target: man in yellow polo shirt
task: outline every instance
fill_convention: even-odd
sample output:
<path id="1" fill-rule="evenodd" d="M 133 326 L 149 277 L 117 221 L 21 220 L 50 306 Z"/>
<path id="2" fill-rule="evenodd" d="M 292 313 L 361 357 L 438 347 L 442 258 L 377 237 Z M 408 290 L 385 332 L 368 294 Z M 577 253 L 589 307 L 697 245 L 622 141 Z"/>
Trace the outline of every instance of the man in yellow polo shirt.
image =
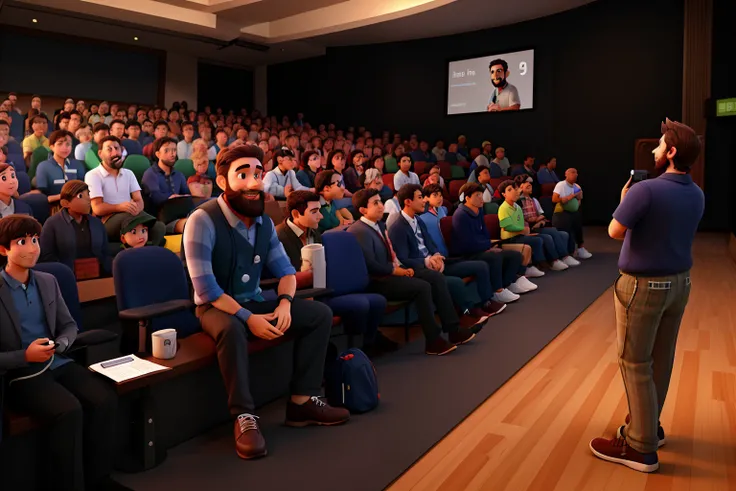
<path id="1" fill-rule="evenodd" d="M 48 123 L 45 117 L 40 115 L 38 115 L 33 118 L 32 125 L 33 133 L 23 140 L 22 145 L 25 161 L 28 163 L 31 156 L 34 151 L 42 146 L 47 148 L 50 150 L 49 140 L 45 135 Z"/>

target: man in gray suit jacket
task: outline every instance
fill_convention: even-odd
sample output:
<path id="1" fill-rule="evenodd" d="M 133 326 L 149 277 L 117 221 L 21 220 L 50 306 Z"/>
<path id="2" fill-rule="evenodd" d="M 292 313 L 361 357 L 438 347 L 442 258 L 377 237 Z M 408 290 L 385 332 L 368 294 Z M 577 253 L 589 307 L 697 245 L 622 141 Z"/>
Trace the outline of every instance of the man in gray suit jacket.
<path id="1" fill-rule="evenodd" d="M 62 354 L 73 344 L 77 334 L 77 326 L 64 301 L 54 275 L 31 270 L 40 256 L 39 237 L 42 227 L 34 218 L 22 215 L 11 215 L 0 220 L 0 255 L 7 257 L 7 265 L 0 273 L 0 375 L 8 385 L 6 401 L 9 406 L 38 420 L 44 427 L 45 447 L 48 463 L 44 470 L 49 479 L 48 488 L 58 490 L 109 489 L 113 457 L 113 441 L 117 401 L 115 393 L 99 377 Z"/>

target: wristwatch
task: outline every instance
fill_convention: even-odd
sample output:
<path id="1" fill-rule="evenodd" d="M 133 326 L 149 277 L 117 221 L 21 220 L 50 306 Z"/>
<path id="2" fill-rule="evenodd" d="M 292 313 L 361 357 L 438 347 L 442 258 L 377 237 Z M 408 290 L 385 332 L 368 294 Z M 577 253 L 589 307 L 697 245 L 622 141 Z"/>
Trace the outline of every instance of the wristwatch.
<path id="1" fill-rule="evenodd" d="M 286 300 L 290 303 L 293 303 L 293 299 L 294 300 L 292 296 L 286 294 L 282 294 L 277 297 L 277 303 L 279 303 L 280 305 L 281 300 Z"/>

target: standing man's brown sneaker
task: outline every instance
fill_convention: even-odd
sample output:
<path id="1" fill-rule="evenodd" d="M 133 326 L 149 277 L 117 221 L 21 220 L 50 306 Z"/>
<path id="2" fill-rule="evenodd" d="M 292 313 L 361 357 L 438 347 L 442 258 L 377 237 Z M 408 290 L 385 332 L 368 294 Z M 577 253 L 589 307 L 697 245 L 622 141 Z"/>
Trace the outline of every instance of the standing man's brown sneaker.
<path id="1" fill-rule="evenodd" d="M 471 329 L 461 328 L 456 331 L 449 333 L 448 338 L 450 343 L 456 345 L 461 345 L 466 343 L 472 340 L 476 335 Z"/>
<path id="2" fill-rule="evenodd" d="M 267 452 L 266 443 L 256 420 L 257 416 L 245 413 L 238 416 L 234 424 L 234 432 L 237 454 L 240 458 L 248 460 L 266 456 Z"/>
<path id="3" fill-rule="evenodd" d="M 658 447 L 660 448 L 666 444 L 666 439 L 664 431 L 660 423 L 657 430 L 658 442 Z M 630 415 L 627 414 L 625 421 L 625 425 L 619 427 L 617 431 L 617 438 L 625 438 L 625 433 L 624 435 L 625 428 L 630 422 Z"/>
<path id="4" fill-rule="evenodd" d="M 312 396 L 308 401 L 303 404 L 297 404 L 289 400 L 286 409 L 286 420 L 285 425 L 293 427 L 303 427 L 312 425 L 325 426 L 329 426 L 341 424 L 347 422 L 350 418 L 350 414 L 348 410 L 343 408 L 335 408 L 323 401 L 320 397 Z"/>
<path id="5" fill-rule="evenodd" d="M 457 349 L 455 345 L 450 343 L 441 336 L 438 336 L 435 340 L 426 342 L 425 347 L 425 353 L 429 355 L 434 355 L 441 356 L 449 353 Z"/>
<path id="6" fill-rule="evenodd" d="M 603 460 L 624 465 L 632 469 L 640 472 L 649 473 L 654 472 L 659 469 L 658 457 L 656 452 L 648 453 L 641 453 L 629 446 L 624 438 L 615 438 L 610 440 L 602 438 L 596 438 L 591 441 L 589 445 L 592 452 L 595 456 Z"/>

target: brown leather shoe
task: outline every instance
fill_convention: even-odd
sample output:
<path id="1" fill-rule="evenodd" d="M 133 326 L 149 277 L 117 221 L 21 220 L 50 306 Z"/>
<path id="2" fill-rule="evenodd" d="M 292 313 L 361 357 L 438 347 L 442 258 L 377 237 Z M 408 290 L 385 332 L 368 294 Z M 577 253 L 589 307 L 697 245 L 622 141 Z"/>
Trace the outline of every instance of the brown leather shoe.
<path id="1" fill-rule="evenodd" d="M 341 424 L 347 422 L 350 418 L 350 414 L 348 410 L 343 408 L 335 408 L 323 401 L 320 397 L 312 396 L 308 401 L 300 405 L 289 400 L 286 409 L 286 420 L 285 425 L 293 427 L 303 427 L 312 425 L 325 426 L 329 426 Z"/>
<path id="2" fill-rule="evenodd" d="M 460 328 L 457 331 L 449 333 L 448 338 L 450 343 L 455 345 L 459 345 L 464 344 L 472 340 L 476 335 L 471 329 Z"/>
<path id="3" fill-rule="evenodd" d="M 254 459 L 266 456 L 267 452 L 266 443 L 256 420 L 256 416 L 245 413 L 238 416 L 234 424 L 234 432 L 237 455 L 243 459 Z"/>
<path id="4" fill-rule="evenodd" d="M 484 304 L 481 308 L 488 314 L 492 316 L 499 314 L 506 308 L 506 304 L 498 302 L 490 300 Z"/>
<path id="5" fill-rule="evenodd" d="M 438 336 L 435 340 L 431 342 L 427 342 L 425 346 L 425 353 L 429 355 L 434 355 L 441 356 L 449 353 L 457 349 L 455 345 L 450 343 L 441 336 Z"/>

